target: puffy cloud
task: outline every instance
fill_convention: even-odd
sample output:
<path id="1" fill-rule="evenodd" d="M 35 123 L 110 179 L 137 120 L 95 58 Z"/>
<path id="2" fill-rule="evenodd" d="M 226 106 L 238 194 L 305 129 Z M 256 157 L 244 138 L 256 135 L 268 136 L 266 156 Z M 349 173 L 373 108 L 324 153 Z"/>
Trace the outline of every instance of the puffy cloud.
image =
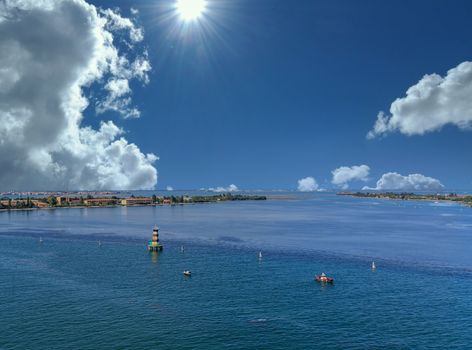
<path id="1" fill-rule="evenodd" d="M 221 193 L 224 192 L 235 192 L 239 191 L 239 189 L 236 185 L 232 184 L 227 187 L 223 187 L 209 188 L 208 191 L 213 192 Z"/>
<path id="2" fill-rule="evenodd" d="M 390 106 L 390 116 L 380 111 L 373 129 L 368 133 L 367 138 L 373 138 L 393 132 L 400 132 L 407 135 L 423 134 L 441 129 L 445 125 L 454 125 L 461 129 L 468 129 L 472 124 L 472 62 L 464 62 L 449 71 L 444 78 L 437 74 L 425 75 L 418 83 L 407 90 L 405 97 L 396 99 Z"/>
<path id="3" fill-rule="evenodd" d="M 126 21 L 117 13 L 110 10 L 100 10 L 83 0 L 0 0 L 0 182 L 4 189 L 152 189 L 157 181 L 157 172 L 153 164 L 157 158 L 154 154 L 143 154 L 136 145 L 127 141 L 123 136 L 123 130 L 111 121 L 103 122 L 98 130 L 83 124 L 83 112 L 89 104 L 87 93 L 103 91 L 105 95 L 98 104 L 102 107 L 102 111 L 113 109 L 114 104 L 121 104 L 122 109 L 132 111 L 130 96 L 129 80 L 136 79 L 146 84 L 150 67 L 146 53 L 133 46 L 139 41 L 137 35 L 130 32 L 138 30 L 134 23 Z M 130 33 L 130 41 L 120 49 L 114 43 L 117 30 Z"/>
<path id="4" fill-rule="evenodd" d="M 319 187 L 316 181 L 313 177 L 306 177 L 299 180 L 298 181 L 298 190 L 302 192 L 312 192 L 318 190 L 318 186 Z"/>
<path id="5" fill-rule="evenodd" d="M 367 182 L 370 171 L 370 167 L 366 165 L 361 165 L 359 166 L 350 166 L 352 167 L 344 166 L 340 167 L 332 171 L 333 178 L 331 182 L 335 185 L 340 186 L 345 189 L 349 188 L 348 187 L 348 183 L 355 180 Z"/>
<path id="6" fill-rule="evenodd" d="M 385 174 L 378 180 L 375 188 L 365 187 L 364 186 L 363 190 L 384 190 L 407 191 L 436 191 L 444 189 L 443 184 L 438 180 L 434 178 L 425 176 L 421 174 L 412 174 L 404 176 L 395 172 L 390 172 Z"/>

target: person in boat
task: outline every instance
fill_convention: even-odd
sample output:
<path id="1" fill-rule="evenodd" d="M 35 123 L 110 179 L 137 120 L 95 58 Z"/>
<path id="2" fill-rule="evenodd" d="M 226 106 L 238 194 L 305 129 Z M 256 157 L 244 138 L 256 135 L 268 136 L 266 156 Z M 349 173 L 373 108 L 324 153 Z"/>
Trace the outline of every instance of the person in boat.
<path id="1" fill-rule="evenodd" d="M 320 277 L 320 281 L 324 281 L 322 282 L 328 281 L 328 279 L 324 272 L 322 273 L 321 273 Z"/>

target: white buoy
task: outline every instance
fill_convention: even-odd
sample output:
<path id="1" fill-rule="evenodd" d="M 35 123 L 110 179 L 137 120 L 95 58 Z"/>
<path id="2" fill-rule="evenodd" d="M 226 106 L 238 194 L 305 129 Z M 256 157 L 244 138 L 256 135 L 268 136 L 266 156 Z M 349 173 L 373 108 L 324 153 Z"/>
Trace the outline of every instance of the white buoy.
<path id="1" fill-rule="evenodd" d="M 371 266 L 372 270 L 373 270 L 377 269 L 376 268 L 375 262 L 373 260 L 372 263 L 372 268 Z"/>
<path id="2" fill-rule="evenodd" d="M 262 253 L 260 250 L 259 255 L 259 259 L 262 259 Z"/>

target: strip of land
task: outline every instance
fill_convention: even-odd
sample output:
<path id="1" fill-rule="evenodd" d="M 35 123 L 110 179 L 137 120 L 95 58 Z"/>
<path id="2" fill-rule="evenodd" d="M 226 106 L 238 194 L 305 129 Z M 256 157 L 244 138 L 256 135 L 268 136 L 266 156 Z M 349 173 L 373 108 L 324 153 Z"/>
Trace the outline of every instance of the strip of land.
<path id="1" fill-rule="evenodd" d="M 338 195 L 351 196 L 355 197 L 368 198 L 383 199 L 400 200 L 408 200 L 419 201 L 423 200 L 428 201 L 440 201 L 457 202 L 472 206 L 472 195 L 465 195 L 453 193 L 445 194 L 422 194 L 408 193 L 386 192 L 381 193 L 373 192 L 340 192 L 336 194 Z"/>
<path id="2" fill-rule="evenodd" d="M 17 210 L 55 208 L 105 207 L 124 206 L 144 206 L 167 205 L 219 202 L 230 201 L 267 200 L 267 196 L 255 195 L 247 195 L 226 193 L 222 194 L 205 196 L 159 196 L 153 195 L 150 197 L 134 197 L 122 198 L 115 196 L 103 196 L 95 197 L 91 195 L 83 196 L 55 196 L 51 195 L 38 198 L 32 198 L 28 197 L 15 199 L 6 197 L 0 199 L 0 210 Z"/>
<path id="3" fill-rule="evenodd" d="M 267 197 L 268 200 L 301 200 L 306 199 L 306 195 L 296 193 L 298 194 L 285 194 L 279 195 L 269 194 Z"/>

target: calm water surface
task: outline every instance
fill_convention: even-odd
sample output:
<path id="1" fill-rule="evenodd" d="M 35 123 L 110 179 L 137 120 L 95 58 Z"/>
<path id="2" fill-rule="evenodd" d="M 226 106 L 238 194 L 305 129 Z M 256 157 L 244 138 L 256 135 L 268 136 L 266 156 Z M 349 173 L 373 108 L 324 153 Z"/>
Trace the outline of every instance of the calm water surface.
<path id="1" fill-rule="evenodd" d="M 458 205 L 421 202 L 378 201 L 319 194 L 302 201 L 242 202 L 150 208 L 65 209 L 0 213 L 0 349 L 309 349 L 321 347 L 329 349 L 395 349 L 472 348 L 472 234 L 472 209 Z M 155 222 L 159 224 L 165 249 L 161 254 L 148 254 L 145 246 Z M 337 278 L 335 286 L 320 286 L 313 281 L 313 275 L 323 271 Z M 185 278 L 181 272 L 187 268 L 193 271 L 192 278 Z M 375 259 L 378 269 L 374 273 L 370 269 L 370 262 Z M 259 250 L 263 251 L 262 261 L 257 256 Z"/>

